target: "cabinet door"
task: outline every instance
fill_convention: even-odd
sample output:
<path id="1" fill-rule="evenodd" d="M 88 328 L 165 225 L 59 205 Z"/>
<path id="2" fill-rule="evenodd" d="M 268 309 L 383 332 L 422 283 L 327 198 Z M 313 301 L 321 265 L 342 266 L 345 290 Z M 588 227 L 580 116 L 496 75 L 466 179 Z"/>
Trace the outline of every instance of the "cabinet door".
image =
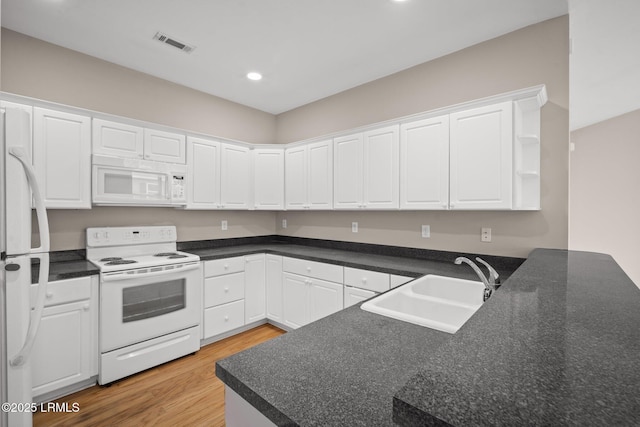
<path id="1" fill-rule="evenodd" d="M 307 207 L 307 154 L 308 146 L 296 146 L 285 150 L 285 197 L 287 209 L 302 209 Z"/>
<path id="2" fill-rule="evenodd" d="M 254 209 L 276 210 L 284 209 L 284 150 L 276 148 L 255 148 L 253 152 L 254 192 Z"/>
<path id="3" fill-rule="evenodd" d="M 502 103 L 451 114 L 450 119 L 450 206 L 453 209 L 510 209 L 512 198 L 512 102 Z"/>
<path id="4" fill-rule="evenodd" d="M 400 130 L 400 172 L 400 209 L 447 209 L 449 202 L 449 116 L 446 115 L 402 124 Z"/>
<path id="5" fill-rule="evenodd" d="M 91 208 L 91 121 L 89 117 L 35 107 L 34 112 L 34 165 L 45 203 L 46 208 Z"/>
<path id="6" fill-rule="evenodd" d="M 221 146 L 221 207 L 227 209 L 248 209 L 251 205 L 250 201 L 251 195 L 251 158 L 250 150 L 245 147 L 222 143 Z"/>
<path id="7" fill-rule="evenodd" d="M 187 137 L 187 163 L 189 172 L 188 176 L 187 199 L 186 209 L 219 209 L 220 201 L 220 142 L 192 137 Z"/>
<path id="8" fill-rule="evenodd" d="M 267 318 L 278 322 L 282 322 L 283 286 L 282 273 L 282 257 L 277 255 L 265 254 L 266 286 L 266 312 Z"/>
<path id="9" fill-rule="evenodd" d="M 309 291 L 308 278 L 288 273 L 283 273 L 282 294 L 283 323 L 288 326 L 294 329 L 303 326 L 309 322 L 308 311 L 308 305 Z"/>
<path id="10" fill-rule="evenodd" d="M 185 164 L 186 162 L 186 137 L 182 134 L 178 134 L 152 129 L 144 129 L 144 158 L 148 160 Z"/>
<path id="11" fill-rule="evenodd" d="M 312 322 L 343 309 L 343 285 L 341 284 L 315 279 L 309 279 L 309 322 Z"/>
<path id="12" fill-rule="evenodd" d="M 266 318 L 266 292 L 265 269 L 265 254 L 258 254 L 245 257 L 246 264 L 245 267 L 245 324 L 261 320 Z"/>
<path id="13" fill-rule="evenodd" d="M 307 148 L 307 174 L 306 178 L 307 186 L 307 202 L 310 209 L 333 209 L 333 144 L 331 140 L 328 140 L 310 144 Z"/>
<path id="14" fill-rule="evenodd" d="M 366 132 L 363 136 L 363 203 L 365 208 L 384 209 L 397 209 L 399 205 L 399 125 L 394 125 Z"/>
<path id="15" fill-rule="evenodd" d="M 89 379 L 91 375 L 91 357 L 96 356 L 91 353 L 91 312 L 90 301 L 83 301 L 44 308 L 43 314 L 35 343 L 32 352 L 32 382 L 34 397 Z"/>
<path id="16" fill-rule="evenodd" d="M 362 153 L 363 135 L 359 133 L 357 134 L 341 137 L 334 139 L 334 208 L 339 209 L 359 209 L 363 207 L 362 194 L 363 162 Z"/>
<path id="17" fill-rule="evenodd" d="M 117 156 L 122 157 L 143 158 L 144 142 L 144 129 L 140 127 L 98 119 L 93 119 L 92 128 L 92 142 L 93 154 L 100 154 Z"/>
<path id="18" fill-rule="evenodd" d="M 344 307 L 346 308 L 368 299 L 378 294 L 377 293 L 369 290 L 360 289 L 348 286 L 344 286 Z"/>

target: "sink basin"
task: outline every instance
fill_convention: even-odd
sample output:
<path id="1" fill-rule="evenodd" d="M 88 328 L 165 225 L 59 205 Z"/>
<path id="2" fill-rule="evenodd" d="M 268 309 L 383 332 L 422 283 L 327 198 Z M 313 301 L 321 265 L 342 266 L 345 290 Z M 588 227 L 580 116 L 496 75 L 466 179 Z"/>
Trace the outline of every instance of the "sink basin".
<path id="1" fill-rule="evenodd" d="M 363 303 L 361 307 L 363 310 L 426 327 L 453 334 L 471 317 L 483 303 L 483 296 L 484 286 L 482 282 L 447 277 L 435 275 L 426 275 Z"/>

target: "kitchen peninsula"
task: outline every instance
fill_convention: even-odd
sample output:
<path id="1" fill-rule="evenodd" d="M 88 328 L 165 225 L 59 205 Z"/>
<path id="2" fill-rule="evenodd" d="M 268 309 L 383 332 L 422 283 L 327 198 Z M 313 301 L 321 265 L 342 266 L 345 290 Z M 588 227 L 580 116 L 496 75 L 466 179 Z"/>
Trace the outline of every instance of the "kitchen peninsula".
<path id="1" fill-rule="evenodd" d="M 228 387 L 277 425 L 497 425 L 527 424 L 532 425 L 637 425 L 640 421 L 640 368 L 636 360 L 640 350 L 640 292 L 609 255 L 561 250 L 536 249 L 525 262 L 454 336 L 365 312 L 355 306 L 217 363 L 216 372 Z"/>

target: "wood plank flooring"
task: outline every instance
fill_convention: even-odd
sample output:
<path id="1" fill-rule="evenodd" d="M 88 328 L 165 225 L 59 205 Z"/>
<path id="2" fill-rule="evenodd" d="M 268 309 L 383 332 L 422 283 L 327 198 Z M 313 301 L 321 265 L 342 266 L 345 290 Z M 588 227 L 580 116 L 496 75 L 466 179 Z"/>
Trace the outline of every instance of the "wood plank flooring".
<path id="1" fill-rule="evenodd" d="M 274 326 L 266 324 L 237 335 L 201 348 L 197 353 L 159 366 L 116 382 L 109 387 L 95 386 L 57 400 L 58 403 L 78 404 L 80 409 L 78 413 L 41 412 L 34 414 L 33 425 L 50 427 L 59 426 L 173 426 L 224 426 L 224 385 L 215 375 L 215 362 L 236 353 L 283 334 L 285 332 Z"/>

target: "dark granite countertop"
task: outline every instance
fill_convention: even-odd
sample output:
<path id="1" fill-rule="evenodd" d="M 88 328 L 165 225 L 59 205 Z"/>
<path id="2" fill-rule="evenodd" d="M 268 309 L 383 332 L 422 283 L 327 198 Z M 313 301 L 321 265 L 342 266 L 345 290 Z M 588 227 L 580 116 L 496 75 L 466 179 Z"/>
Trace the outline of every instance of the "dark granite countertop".
<path id="1" fill-rule="evenodd" d="M 615 425 L 640 426 L 640 291 L 609 255 L 593 253 L 555 250 L 535 250 L 504 286 L 449 340 L 425 360 L 423 366 L 394 397 L 394 415 L 400 425 L 437 425 L 443 422 L 452 425 Z"/>
<path id="2" fill-rule="evenodd" d="M 354 306 L 217 363 L 215 372 L 226 384 L 278 425 L 433 425 L 640 425 L 640 292 L 610 256 L 591 253 L 538 249 L 456 334 L 450 335 L 369 313 Z"/>
<path id="3" fill-rule="evenodd" d="M 99 274 L 99 269 L 93 264 L 85 259 L 85 250 L 70 250 L 68 251 L 58 251 L 50 253 L 49 282 L 67 279 L 89 276 Z M 37 283 L 39 279 L 39 259 L 33 258 L 31 264 L 31 269 L 32 283 Z"/>

